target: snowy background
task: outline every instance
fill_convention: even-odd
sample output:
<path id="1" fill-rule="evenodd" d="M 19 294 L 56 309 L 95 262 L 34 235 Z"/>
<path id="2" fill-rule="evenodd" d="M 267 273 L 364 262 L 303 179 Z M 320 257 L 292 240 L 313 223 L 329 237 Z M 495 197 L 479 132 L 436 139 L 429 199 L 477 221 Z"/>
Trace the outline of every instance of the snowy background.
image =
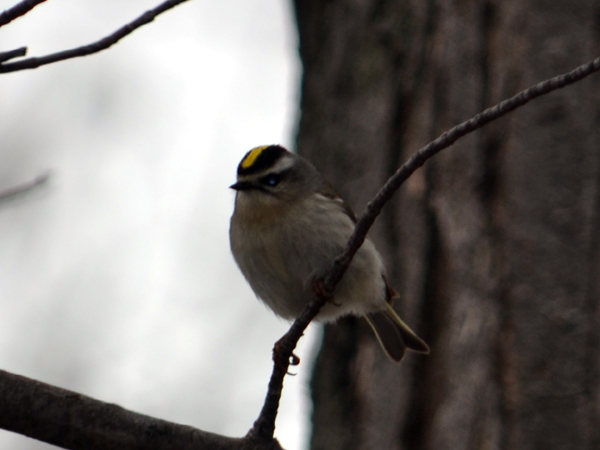
<path id="1" fill-rule="evenodd" d="M 293 148 L 300 72 L 293 14 L 290 2 L 270 0 L 193 0 L 174 8 L 104 52 L 27 71 L 0 75 L 0 191 L 51 171 L 47 184 L 16 200 L 0 202 L 0 368 L 75 391 L 149 415 L 231 436 L 242 436 L 249 430 L 261 407 L 271 369 L 271 347 L 288 327 L 257 301 L 237 269 L 229 251 L 228 226 L 235 194 L 227 187 L 234 182 L 236 165 L 247 150 L 257 145 L 279 143 Z M 161 2 L 157 0 L 99 1 L 55 0 L 43 3 L 27 15 L 0 29 L 0 52 L 27 45 L 31 57 L 94 42 Z M 276 434 L 287 450 L 307 448 L 309 405 L 307 385 L 319 331 L 313 327 L 301 342 L 299 376 L 287 378 Z M 54 447 L 0 430 L 0 449 L 34 450 Z M 0 0 L 0 11 L 12 7 L 18 0 Z"/>

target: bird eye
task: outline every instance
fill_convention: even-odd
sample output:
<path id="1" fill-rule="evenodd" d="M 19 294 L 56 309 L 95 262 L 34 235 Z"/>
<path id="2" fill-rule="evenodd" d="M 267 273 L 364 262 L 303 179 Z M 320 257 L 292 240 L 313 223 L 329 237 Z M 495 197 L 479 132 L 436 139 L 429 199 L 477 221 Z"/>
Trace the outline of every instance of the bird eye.
<path id="1" fill-rule="evenodd" d="M 270 187 L 274 187 L 275 186 L 280 182 L 281 178 L 280 174 L 274 173 L 267 175 L 260 180 L 261 183 Z"/>

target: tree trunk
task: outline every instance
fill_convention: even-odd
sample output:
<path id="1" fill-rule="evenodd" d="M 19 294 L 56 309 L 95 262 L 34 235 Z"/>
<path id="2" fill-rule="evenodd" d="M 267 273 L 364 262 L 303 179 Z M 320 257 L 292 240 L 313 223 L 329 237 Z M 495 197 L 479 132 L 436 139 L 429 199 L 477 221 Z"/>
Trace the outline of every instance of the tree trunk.
<path id="1" fill-rule="evenodd" d="M 398 366 L 386 359 L 364 322 L 349 318 L 327 327 L 312 381 L 314 403 L 312 449 L 317 450 L 354 449 L 546 449 L 600 449 L 600 112 L 600 76 L 595 76 L 536 101 L 458 142 L 430 161 L 407 181 L 370 232 L 385 258 L 390 278 L 402 296 L 396 307 L 408 323 L 431 345 L 431 356 L 411 354 Z M 571 69 L 600 54 L 600 4 L 598 0 L 481 1 L 299 0 L 295 2 L 304 71 L 298 151 L 313 161 L 360 213 L 389 175 L 416 150 L 452 126 L 532 84 Z"/>

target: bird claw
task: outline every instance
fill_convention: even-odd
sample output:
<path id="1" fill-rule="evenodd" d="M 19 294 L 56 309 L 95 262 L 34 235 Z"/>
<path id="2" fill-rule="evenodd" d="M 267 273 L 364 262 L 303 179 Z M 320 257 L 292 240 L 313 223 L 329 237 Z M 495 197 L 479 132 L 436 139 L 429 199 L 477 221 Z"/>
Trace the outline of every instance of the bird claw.
<path id="1" fill-rule="evenodd" d="M 292 352 L 287 361 L 286 362 L 281 352 L 281 347 L 283 338 L 276 342 L 273 348 L 273 355 L 272 353 L 273 361 L 281 368 L 286 368 L 289 366 L 296 366 L 300 364 L 300 359 L 297 355 Z M 288 375 L 294 376 L 295 374 L 287 372 Z"/>

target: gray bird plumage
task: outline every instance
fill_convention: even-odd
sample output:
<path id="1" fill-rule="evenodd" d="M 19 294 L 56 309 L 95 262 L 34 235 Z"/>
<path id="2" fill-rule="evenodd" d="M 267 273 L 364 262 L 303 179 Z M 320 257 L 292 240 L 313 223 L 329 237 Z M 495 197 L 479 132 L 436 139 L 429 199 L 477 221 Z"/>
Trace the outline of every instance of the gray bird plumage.
<path id="1" fill-rule="evenodd" d="M 313 281 L 331 267 L 334 259 L 344 248 L 355 224 L 355 217 L 351 209 L 309 161 L 277 145 L 254 148 L 248 152 L 239 164 L 237 182 L 231 186 L 236 192 L 235 209 L 231 219 L 230 232 L 231 249 L 237 264 L 256 295 L 279 316 L 291 320 L 296 318 L 314 295 L 312 288 Z M 346 273 L 336 288 L 333 302 L 325 304 L 316 319 L 326 323 L 348 314 L 365 317 L 373 329 L 385 352 L 395 361 L 401 361 L 407 348 L 427 354 L 430 348 L 400 319 L 391 306 L 395 291 L 387 284 L 383 262 L 372 242 L 367 238 L 356 254 Z"/>

